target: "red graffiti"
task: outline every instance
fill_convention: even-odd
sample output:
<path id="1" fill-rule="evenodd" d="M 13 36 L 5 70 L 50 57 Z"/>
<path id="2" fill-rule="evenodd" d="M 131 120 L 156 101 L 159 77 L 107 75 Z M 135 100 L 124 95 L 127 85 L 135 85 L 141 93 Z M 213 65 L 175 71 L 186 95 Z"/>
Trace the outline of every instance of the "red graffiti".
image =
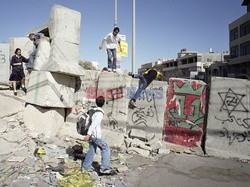
<path id="1" fill-rule="evenodd" d="M 80 111 L 80 109 L 78 108 L 70 108 L 70 114 L 79 115 Z"/>
<path id="2" fill-rule="evenodd" d="M 201 139 L 202 134 L 204 127 L 204 118 L 206 102 L 205 98 L 206 96 L 206 85 L 194 80 L 183 80 L 172 78 L 174 79 L 170 79 L 170 86 L 169 86 L 165 113 L 164 122 L 165 127 L 164 132 L 165 136 L 164 137 L 165 141 L 173 143 L 190 147 L 195 147 Z"/>

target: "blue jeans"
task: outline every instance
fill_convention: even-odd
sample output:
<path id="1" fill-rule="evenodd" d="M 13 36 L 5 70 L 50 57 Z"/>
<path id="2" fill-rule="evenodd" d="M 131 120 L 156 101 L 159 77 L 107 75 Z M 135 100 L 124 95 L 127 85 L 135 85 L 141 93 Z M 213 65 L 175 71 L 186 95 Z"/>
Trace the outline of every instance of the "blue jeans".
<path id="1" fill-rule="evenodd" d="M 90 168 L 92 164 L 97 147 L 101 150 L 101 154 L 102 158 L 101 163 L 101 170 L 110 169 L 110 149 L 106 142 L 102 139 L 91 139 L 89 143 L 89 149 L 86 156 L 82 166 L 82 169 L 88 171 Z"/>
<path id="2" fill-rule="evenodd" d="M 108 59 L 108 68 L 114 70 L 112 69 L 116 69 L 116 65 L 117 57 L 116 49 L 107 49 Z M 113 64 L 112 61 L 112 56 L 113 58 Z"/>
<path id="3" fill-rule="evenodd" d="M 30 55 L 29 62 L 28 60 L 27 67 L 29 69 L 33 69 L 34 67 L 34 63 L 37 52 L 37 48 L 35 49 L 34 50 Z"/>
<path id="4" fill-rule="evenodd" d="M 147 87 L 148 85 L 147 81 L 143 75 L 139 76 L 141 75 L 135 74 L 133 76 L 134 78 L 138 78 L 140 79 L 139 86 L 139 87 L 136 92 L 132 99 L 135 100 L 139 98 L 143 90 L 144 91 Z"/>

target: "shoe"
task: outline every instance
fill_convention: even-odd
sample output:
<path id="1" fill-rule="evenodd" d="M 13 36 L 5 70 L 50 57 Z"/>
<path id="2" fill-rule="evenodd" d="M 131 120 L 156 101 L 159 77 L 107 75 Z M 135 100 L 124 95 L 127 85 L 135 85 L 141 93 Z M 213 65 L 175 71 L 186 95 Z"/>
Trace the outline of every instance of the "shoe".
<path id="1" fill-rule="evenodd" d="M 24 93 L 25 91 L 25 95 L 27 93 L 27 89 L 24 87 L 22 87 L 21 89 Z"/>
<path id="2" fill-rule="evenodd" d="M 129 76 L 133 76 L 132 72 L 129 72 L 128 74 Z"/>
<path id="3" fill-rule="evenodd" d="M 108 68 L 108 72 L 111 72 L 113 70 L 110 68 Z"/>
<path id="4" fill-rule="evenodd" d="M 103 174 L 110 174 L 111 172 L 111 170 L 109 169 L 100 169 L 100 173 Z"/>
<path id="5" fill-rule="evenodd" d="M 137 107 L 135 101 L 133 100 L 132 101 L 131 99 L 130 104 L 132 107 Z"/>
<path id="6" fill-rule="evenodd" d="M 14 95 L 17 96 L 17 92 L 14 92 Z"/>
<path id="7" fill-rule="evenodd" d="M 113 72 L 116 73 L 117 72 L 116 69 L 113 69 Z"/>

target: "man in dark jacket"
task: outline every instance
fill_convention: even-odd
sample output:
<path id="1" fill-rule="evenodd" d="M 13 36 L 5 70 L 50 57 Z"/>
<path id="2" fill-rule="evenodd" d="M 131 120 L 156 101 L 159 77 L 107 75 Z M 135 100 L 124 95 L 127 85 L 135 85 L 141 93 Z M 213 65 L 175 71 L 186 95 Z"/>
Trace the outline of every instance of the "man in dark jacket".
<path id="1" fill-rule="evenodd" d="M 133 79 L 134 78 L 139 78 L 140 80 L 139 87 L 136 92 L 132 99 L 130 101 L 130 103 L 129 103 L 132 108 L 136 107 L 136 100 L 140 97 L 141 93 L 145 90 L 152 81 L 157 78 L 157 79 L 162 80 L 163 78 L 162 74 L 155 69 L 155 67 L 153 67 L 149 69 L 143 74 L 144 75 L 132 74 Z"/>

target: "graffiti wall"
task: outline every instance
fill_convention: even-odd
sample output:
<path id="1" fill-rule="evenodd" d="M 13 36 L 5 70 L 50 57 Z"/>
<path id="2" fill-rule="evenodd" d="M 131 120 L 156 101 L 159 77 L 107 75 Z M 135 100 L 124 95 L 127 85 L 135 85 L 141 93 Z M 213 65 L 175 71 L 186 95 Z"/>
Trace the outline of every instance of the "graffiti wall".
<path id="1" fill-rule="evenodd" d="M 150 133 L 156 133 L 160 135 L 161 138 L 162 136 L 162 131 L 164 123 L 164 115 L 166 99 L 166 95 L 168 86 L 167 82 L 153 81 L 146 89 L 144 92 L 142 92 L 141 96 L 136 102 L 137 107 L 133 109 L 129 109 L 128 120 L 128 127 L 142 129 Z M 127 88 L 127 92 L 130 99 L 136 91 L 139 85 L 139 79 L 134 79 L 133 78 L 132 83 L 130 88 Z"/>
<path id="2" fill-rule="evenodd" d="M 250 158 L 250 152 L 249 148 L 250 142 L 250 82 L 247 80 L 224 78 L 217 77 L 213 77 L 211 82 L 210 101 L 209 106 L 208 121 L 207 134 L 206 149 L 208 154 L 211 155 L 227 157 L 235 157 Z"/>
<path id="3" fill-rule="evenodd" d="M 164 140 L 168 142 L 189 147 L 195 147 L 200 145 L 200 143 L 204 128 L 204 118 L 206 102 L 206 95 L 207 87 L 205 83 L 201 81 L 193 80 L 188 80 L 175 78 L 171 78 L 169 82 L 169 86 L 166 107 L 165 115 L 165 119 Z"/>
<path id="4" fill-rule="evenodd" d="M 126 88 L 130 87 L 131 83 L 132 77 L 129 76 L 125 74 L 121 74 L 110 72 L 104 72 L 99 75 L 97 90 L 95 90 L 95 88 L 88 88 L 91 89 L 89 90 L 94 89 L 94 92 L 86 91 L 89 93 L 89 97 L 94 97 L 102 95 L 105 98 L 106 102 L 104 108 L 103 108 L 105 112 L 103 123 L 104 124 L 106 128 L 119 131 L 121 132 L 125 132 L 126 128 L 128 113 L 128 105 L 129 99 L 127 99 L 127 93 Z"/>

